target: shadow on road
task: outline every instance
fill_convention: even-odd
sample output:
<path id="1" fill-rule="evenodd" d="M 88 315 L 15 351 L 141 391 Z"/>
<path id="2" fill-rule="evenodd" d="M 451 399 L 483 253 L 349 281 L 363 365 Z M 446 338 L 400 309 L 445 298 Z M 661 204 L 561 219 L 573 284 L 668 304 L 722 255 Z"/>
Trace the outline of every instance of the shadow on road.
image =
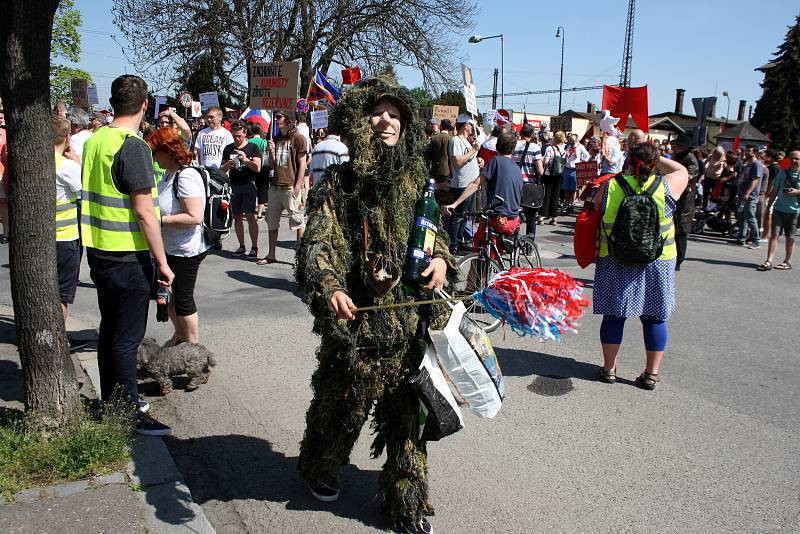
<path id="1" fill-rule="evenodd" d="M 6 315 L 0 315 L 0 343 L 16 344 L 16 330 L 14 317 Z"/>
<path id="2" fill-rule="evenodd" d="M 508 376 L 527 376 L 534 375 L 564 378 L 573 378 L 590 381 L 596 381 L 598 376 L 599 368 L 597 364 L 591 364 L 564 357 L 551 355 L 532 351 L 499 348 L 495 347 L 495 351 L 499 359 L 503 375 Z"/>
<path id="3" fill-rule="evenodd" d="M 246 271 L 226 271 L 226 274 L 231 278 L 240 282 L 267 289 L 276 289 L 292 293 L 302 300 L 303 294 L 298 287 L 295 281 L 281 278 L 256 275 Z"/>
<path id="4" fill-rule="evenodd" d="M 339 475 L 343 498 L 333 503 L 322 503 L 313 498 L 299 477 L 296 457 L 288 457 L 281 453 L 273 450 L 271 443 L 255 437 L 243 435 L 225 435 L 184 439 L 169 437 L 165 441 L 196 502 L 201 505 L 210 501 L 228 502 L 253 500 L 260 502 L 285 503 L 287 510 L 322 511 L 358 521 L 373 528 L 386 529 L 390 527 L 389 522 L 379 513 L 379 504 L 375 496 L 377 488 L 378 472 L 361 470 L 352 464 L 341 469 Z"/>
<path id="5" fill-rule="evenodd" d="M 684 261 L 691 262 L 698 262 L 705 263 L 711 265 L 716 265 L 738 267 L 754 270 L 758 267 L 758 263 L 754 262 L 744 262 L 725 260 L 720 260 L 705 258 L 693 258 L 687 257 Z"/>

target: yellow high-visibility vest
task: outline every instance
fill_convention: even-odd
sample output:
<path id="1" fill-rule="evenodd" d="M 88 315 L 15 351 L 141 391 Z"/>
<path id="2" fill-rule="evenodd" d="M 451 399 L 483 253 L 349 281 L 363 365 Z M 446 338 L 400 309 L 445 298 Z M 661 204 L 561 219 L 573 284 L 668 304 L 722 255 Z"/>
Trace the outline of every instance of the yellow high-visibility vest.
<path id="1" fill-rule="evenodd" d="M 106 251 L 123 252 L 145 251 L 149 249 L 148 245 L 137 221 L 130 195 L 120 192 L 114 184 L 111 170 L 115 156 L 127 139 L 131 138 L 145 144 L 133 131 L 122 128 L 105 127 L 100 129 L 85 142 L 83 153 L 81 214 L 81 238 L 84 246 Z M 154 182 L 152 190 L 152 195 L 156 216 L 160 217 L 157 198 L 158 193 Z"/>
<path id="2" fill-rule="evenodd" d="M 56 228 L 56 241 L 73 241 L 78 239 L 79 235 L 77 201 L 77 196 L 73 193 L 69 200 L 56 199 L 56 210 L 55 214 Z M 56 172 L 60 171 L 64 157 L 60 154 L 55 154 L 55 160 Z"/>
<path id="3" fill-rule="evenodd" d="M 624 190 L 613 176 L 609 181 L 606 204 L 601 223 L 598 257 L 605 257 L 609 256 L 608 243 L 608 236 L 612 231 L 616 218 L 618 210 L 625 196 Z M 661 234 L 664 241 L 662 252 L 658 259 L 665 260 L 677 257 L 677 250 L 675 242 L 675 230 L 673 217 L 665 218 L 665 206 L 666 196 L 663 180 L 653 194 L 653 198 L 658 208 Z M 648 180 L 640 184 L 637 179 L 631 176 L 623 175 L 623 177 L 636 193 L 640 193 L 648 189 L 656 178 L 654 174 Z"/>

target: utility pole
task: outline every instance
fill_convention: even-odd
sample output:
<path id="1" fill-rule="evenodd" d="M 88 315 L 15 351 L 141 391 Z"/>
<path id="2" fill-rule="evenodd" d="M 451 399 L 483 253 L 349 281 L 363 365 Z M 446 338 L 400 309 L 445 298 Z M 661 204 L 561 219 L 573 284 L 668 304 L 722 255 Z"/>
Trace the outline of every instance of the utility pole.
<path id="1" fill-rule="evenodd" d="M 492 104 L 492 109 L 497 109 L 497 100 L 498 92 L 497 94 L 498 74 L 499 72 L 497 68 L 495 68 L 493 74 L 493 81 Z"/>
<path id="2" fill-rule="evenodd" d="M 622 87 L 630 87 L 632 56 L 632 45 L 635 14 L 635 0 L 629 0 L 628 5 L 625 40 L 624 45 L 622 67 L 619 84 Z"/>

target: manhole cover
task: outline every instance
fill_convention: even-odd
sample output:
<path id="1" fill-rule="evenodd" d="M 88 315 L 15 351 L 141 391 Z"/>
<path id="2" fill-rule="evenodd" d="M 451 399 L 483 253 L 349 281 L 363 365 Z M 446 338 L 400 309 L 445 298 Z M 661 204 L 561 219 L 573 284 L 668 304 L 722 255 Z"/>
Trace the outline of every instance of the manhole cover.
<path id="1" fill-rule="evenodd" d="M 574 389 L 572 379 L 564 377 L 552 376 L 539 376 L 527 387 L 530 391 L 536 394 L 544 396 L 562 396 Z"/>

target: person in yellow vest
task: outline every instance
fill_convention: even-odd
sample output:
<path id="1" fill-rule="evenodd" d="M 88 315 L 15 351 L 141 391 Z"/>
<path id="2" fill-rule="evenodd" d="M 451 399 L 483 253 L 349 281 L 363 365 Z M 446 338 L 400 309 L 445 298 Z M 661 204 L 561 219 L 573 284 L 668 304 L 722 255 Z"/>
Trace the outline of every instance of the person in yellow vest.
<path id="1" fill-rule="evenodd" d="M 147 85 L 140 77 L 124 74 L 112 81 L 110 102 L 114 110 L 114 120 L 87 140 L 83 150 L 82 187 L 80 232 L 83 244 L 86 248 L 91 277 L 95 284 L 101 317 L 98 346 L 98 361 L 102 399 L 106 402 L 119 395 L 136 410 L 135 428 L 138 433 L 148 435 L 168 435 L 172 430 L 146 413 L 147 404 L 140 401 L 136 378 L 137 352 L 146 330 L 149 302 L 154 281 L 163 286 L 170 286 L 174 276 L 167 262 L 162 240 L 152 159 L 150 148 L 137 134 L 143 115 L 147 108 Z"/>
<path id="2" fill-rule="evenodd" d="M 80 249 L 77 198 L 81 189 L 81 165 L 63 155 L 70 143 L 70 121 L 55 114 L 52 119 L 53 131 L 56 184 L 56 200 L 55 215 L 56 225 L 57 271 L 62 314 L 66 325 L 67 307 L 74 302 L 80 267 Z"/>
<path id="3" fill-rule="evenodd" d="M 603 382 L 612 383 L 616 381 L 616 359 L 622 340 L 625 320 L 629 317 L 639 317 L 643 325 L 646 359 L 645 371 L 636 379 L 641 388 L 651 390 L 655 388 L 667 340 L 667 321 L 675 308 L 675 269 L 677 253 L 673 217 L 677 200 L 687 187 L 688 175 L 686 168 L 674 161 L 660 156 L 657 148 L 652 143 L 642 143 L 631 150 L 622 176 L 631 190 L 627 194 L 640 194 L 646 191 L 651 194 L 658 211 L 659 225 L 654 231 L 660 231 L 661 250 L 659 255 L 644 265 L 633 265 L 612 246 L 613 242 L 622 243 L 612 235 L 615 222 L 626 195 L 626 188 L 614 178 L 610 179 L 604 194 L 600 195 L 603 210 L 593 292 L 593 312 L 604 316 L 600 331 L 604 362 L 600 377 Z"/>

